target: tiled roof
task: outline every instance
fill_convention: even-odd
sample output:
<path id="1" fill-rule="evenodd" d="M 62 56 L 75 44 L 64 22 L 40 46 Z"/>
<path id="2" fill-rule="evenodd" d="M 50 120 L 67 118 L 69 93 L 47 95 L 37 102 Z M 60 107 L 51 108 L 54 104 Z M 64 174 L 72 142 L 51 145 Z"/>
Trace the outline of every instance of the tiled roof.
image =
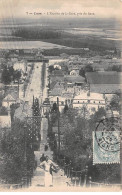
<path id="1" fill-rule="evenodd" d="M 63 72 L 61 71 L 63 70 L 54 70 L 53 73 L 53 75 L 58 76 L 64 76 Z"/>
<path id="2" fill-rule="evenodd" d="M 2 100 L 5 101 L 15 101 L 15 99 L 9 94 Z"/>
<path id="3" fill-rule="evenodd" d="M 57 81 L 55 82 L 60 81 L 64 81 L 64 77 L 62 77 L 51 75 L 50 78 L 51 82 Z"/>
<path id="4" fill-rule="evenodd" d="M 93 92 L 100 93 L 113 94 L 118 93 L 116 92 L 120 93 L 122 88 L 122 84 L 118 85 L 120 84 L 90 84 L 90 91 Z"/>
<path id="5" fill-rule="evenodd" d="M 62 88 L 55 88 L 50 92 L 50 96 L 61 96 L 62 92 Z"/>
<path id="6" fill-rule="evenodd" d="M 14 117 L 17 118 L 22 121 L 27 119 L 24 117 L 31 116 L 32 116 L 32 110 L 30 106 L 26 104 L 23 105 L 19 105 L 21 106 L 15 110 L 15 112 Z"/>
<path id="7" fill-rule="evenodd" d="M 103 72 L 88 72 L 86 73 L 86 77 L 89 83 L 92 84 L 120 84 L 121 80 L 120 82 L 120 79 L 122 75 L 122 73 L 120 73 L 112 71 L 107 71 Z"/>
<path id="8" fill-rule="evenodd" d="M 11 86 L 5 86 L 5 95 L 6 97 L 9 93 L 14 99 L 17 99 L 19 95 L 18 92 L 18 86 L 13 86 L 9 85 Z"/>
<path id="9" fill-rule="evenodd" d="M 69 76 L 64 76 L 64 81 L 72 83 L 76 83 L 78 82 L 81 83 L 79 82 L 83 83 L 85 80 L 85 78 L 81 76 L 71 76 L 67 75 Z"/>

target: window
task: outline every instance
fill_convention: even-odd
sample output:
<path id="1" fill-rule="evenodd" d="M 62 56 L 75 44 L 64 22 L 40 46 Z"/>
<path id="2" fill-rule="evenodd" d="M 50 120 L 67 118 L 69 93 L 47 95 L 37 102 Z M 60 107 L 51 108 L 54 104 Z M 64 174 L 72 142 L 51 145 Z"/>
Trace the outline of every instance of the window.
<path id="1" fill-rule="evenodd" d="M 79 104 L 79 101 L 78 102 Z"/>

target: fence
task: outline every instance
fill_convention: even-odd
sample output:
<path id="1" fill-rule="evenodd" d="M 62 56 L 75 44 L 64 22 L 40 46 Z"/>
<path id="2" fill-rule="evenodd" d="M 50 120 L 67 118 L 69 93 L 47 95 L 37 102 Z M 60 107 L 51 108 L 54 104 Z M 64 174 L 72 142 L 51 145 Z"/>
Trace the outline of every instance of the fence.
<path id="1" fill-rule="evenodd" d="M 87 187 L 91 188 L 89 187 L 104 187 L 109 188 L 107 187 L 112 188 L 121 188 L 122 190 L 122 184 L 113 184 L 103 183 L 93 182 L 91 177 L 88 177 L 88 166 L 86 166 L 84 170 L 78 171 L 74 170 L 72 164 L 72 162 L 66 163 L 66 159 L 64 158 L 62 159 L 58 157 L 57 159 L 57 163 L 64 171 L 64 175 L 68 177 L 66 178 L 70 178 L 70 182 L 67 182 L 67 186 Z"/>
<path id="2" fill-rule="evenodd" d="M 31 178 L 29 177 L 23 177 L 21 182 L 20 183 L 12 184 L 5 183 L 4 181 L 0 181 L 0 188 L 3 189 L 11 189 L 9 190 L 24 188 L 29 188 L 27 187 L 31 186 Z"/>
<path id="3" fill-rule="evenodd" d="M 66 163 L 66 159 L 64 158 L 62 159 L 58 157 L 57 159 L 57 163 L 64 171 L 64 176 L 65 176 L 70 179 L 71 182 L 67 182 L 67 186 L 86 186 L 87 184 L 87 177 L 88 167 L 87 165 L 85 169 L 80 171 L 74 170 L 73 165 L 72 167 L 72 163 L 70 160 L 69 163 Z"/>
<path id="4" fill-rule="evenodd" d="M 91 177 L 90 176 L 88 182 L 89 180 L 89 187 L 98 187 L 111 188 L 121 188 L 122 190 L 122 184 L 111 184 L 103 183 L 93 182 Z"/>

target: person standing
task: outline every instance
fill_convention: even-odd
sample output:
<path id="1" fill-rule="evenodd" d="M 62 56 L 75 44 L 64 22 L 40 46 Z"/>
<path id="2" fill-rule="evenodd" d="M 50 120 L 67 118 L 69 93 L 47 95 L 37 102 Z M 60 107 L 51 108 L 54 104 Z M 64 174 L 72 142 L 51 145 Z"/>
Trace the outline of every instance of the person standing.
<path id="1" fill-rule="evenodd" d="M 46 156 L 46 160 L 42 162 L 41 162 L 39 167 L 44 169 L 45 173 L 44 181 L 45 185 L 45 187 L 49 187 L 53 186 L 53 179 L 52 170 L 53 172 L 55 168 L 56 170 L 58 166 L 50 160 L 48 156 Z M 53 166 L 53 170 L 52 168 Z"/>

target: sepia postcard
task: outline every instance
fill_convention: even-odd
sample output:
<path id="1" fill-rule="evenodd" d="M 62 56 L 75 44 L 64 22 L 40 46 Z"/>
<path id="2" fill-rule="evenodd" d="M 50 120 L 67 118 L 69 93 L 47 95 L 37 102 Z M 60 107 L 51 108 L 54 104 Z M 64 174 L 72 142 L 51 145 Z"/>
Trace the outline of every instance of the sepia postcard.
<path id="1" fill-rule="evenodd" d="M 121 122 L 122 114 L 121 110 L 122 66 L 122 0 L 24 0 L 0 0 L 0 191 L 9 192 L 74 192 L 112 191 L 116 192 L 122 190 L 122 137 Z"/>

